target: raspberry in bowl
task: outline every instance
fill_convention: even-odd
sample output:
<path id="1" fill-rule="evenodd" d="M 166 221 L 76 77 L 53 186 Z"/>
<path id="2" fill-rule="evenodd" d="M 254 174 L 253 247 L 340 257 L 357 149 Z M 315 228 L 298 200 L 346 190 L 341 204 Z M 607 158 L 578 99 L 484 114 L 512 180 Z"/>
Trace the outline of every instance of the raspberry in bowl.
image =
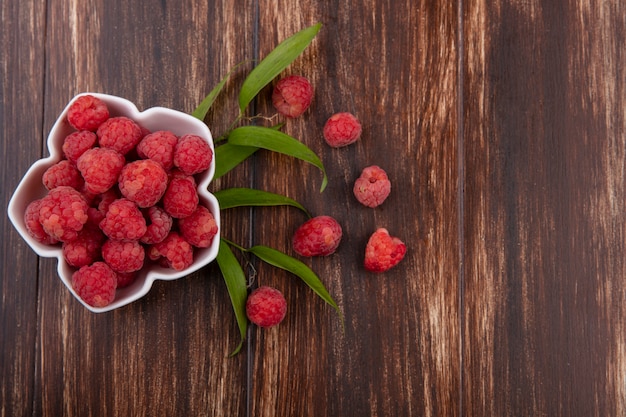
<path id="1" fill-rule="evenodd" d="M 109 311 L 126 305 L 144 296 L 150 289 L 155 280 L 175 280 L 199 270 L 217 258 L 220 234 L 220 213 L 217 199 L 207 190 L 215 171 L 214 148 L 211 132 L 205 124 L 190 115 L 158 106 L 140 112 L 132 102 L 119 97 L 96 93 L 82 93 L 73 98 L 60 115 L 50 131 L 47 141 L 49 156 L 35 162 L 24 175 L 9 202 L 8 215 L 19 234 L 39 256 L 58 259 L 58 275 L 70 292 L 89 310 L 96 313 Z M 176 198 L 172 198 L 173 184 L 184 184 L 175 188 Z M 177 151 L 176 146 L 182 137 L 186 137 Z"/>

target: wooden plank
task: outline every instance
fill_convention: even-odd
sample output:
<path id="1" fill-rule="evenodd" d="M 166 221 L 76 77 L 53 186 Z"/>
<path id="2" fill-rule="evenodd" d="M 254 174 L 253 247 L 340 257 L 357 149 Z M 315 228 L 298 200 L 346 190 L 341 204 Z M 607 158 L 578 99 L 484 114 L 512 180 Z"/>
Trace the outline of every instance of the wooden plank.
<path id="1" fill-rule="evenodd" d="M 624 111 L 626 10 L 622 1 L 510 2 L 464 1 L 464 156 L 465 171 L 464 254 L 463 400 L 465 415 L 566 416 L 624 415 L 626 411 L 624 381 L 626 352 L 624 295 L 626 288 L 624 190 L 626 119 Z"/>
<path id="2" fill-rule="evenodd" d="M 188 277 L 172 282 L 157 282 L 145 298 L 112 313 L 92 314 L 75 300 L 56 277 L 54 262 L 43 261 L 41 270 L 40 313 L 40 334 L 37 346 L 38 359 L 35 392 L 35 415 L 233 415 L 245 415 L 246 356 L 226 357 L 239 344 L 239 335 L 226 289 L 216 267 L 212 265 Z M 121 96 L 135 102 L 140 109 L 162 106 L 190 112 L 234 64 L 250 56 L 254 14 L 251 1 L 237 7 L 232 3 L 214 4 L 193 1 L 87 2 L 69 0 L 49 3 L 47 49 L 48 56 L 45 125 L 46 131 L 72 96 L 82 91 L 98 91 Z M 244 217 L 243 226 L 225 221 L 226 231 L 237 236 L 247 230 Z M 230 123 L 226 118 L 209 116 L 211 128 L 218 131 Z M 223 100 L 219 102 L 221 109 L 235 108 Z"/>
<path id="3" fill-rule="evenodd" d="M 328 169 L 330 183 L 322 195 L 318 192 L 322 176 L 317 169 L 282 156 L 258 154 L 256 184 L 260 188 L 285 194 L 302 202 L 315 215 L 334 215 L 343 226 L 344 236 L 337 252 L 328 258 L 302 259 L 318 273 L 345 314 L 345 331 L 333 309 L 323 303 L 297 278 L 260 263 L 256 284 L 272 285 L 282 290 L 288 301 L 288 316 L 279 327 L 268 330 L 254 329 L 252 341 L 253 365 L 251 400 L 253 415 L 298 415 L 302 416 L 363 415 L 459 415 L 460 366 L 459 361 L 457 206 L 456 43 L 456 5 L 423 1 L 335 2 L 312 1 L 306 4 L 264 4 L 259 23 L 259 40 L 261 57 L 288 35 L 321 20 L 323 27 L 309 50 L 285 73 L 298 73 L 311 78 L 316 90 L 313 105 L 301 119 L 288 120 L 284 130 L 301 140 L 318 153 Z M 367 273 L 362 266 L 366 241 L 376 227 L 385 227 L 408 243 L 408 255 L 397 268 L 380 275 Z M 270 245 L 295 256 L 289 245 L 292 233 L 306 218 L 295 209 L 256 210 L 254 243 Z M 365 166 L 378 164 L 387 171 L 393 184 L 390 198 L 377 209 L 361 207 L 352 194 L 353 183 Z M 330 149 L 322 139 L 322 125 L 331 114 L 341 111 L 354 112 L 363 123 L 364 133 L 359 143 L 343 149 Z M 259 98 L 259 113 L 272 115 L 268 88 Z"/>
<path id="4" fill-rule="evenodd" d="M 1 170 L 1 191 L 4 214 L 0 219 L 3 240 L 0 261 L 2 268 L 0 287 L 2 298 L 0 305 L 0 349 L 2 356 L 0 363 L 0 415 L 32 415 L 33 394 L 32 390 L 35 364 L 35 344 L 37 329 L 37 257 L 24 242 L 12 226 L 6 213 L 6 209 L 13 192 L 30 164 L 41 157 L 42 129 L 42 117 L 44 54 L 45 1 L 25 1 L 21 2 L 1 2 L 0 13 L 3 17 L 0 32 L 0 47 L 3 52 L 0 58 L 0 129 L 3 162 Z"/>

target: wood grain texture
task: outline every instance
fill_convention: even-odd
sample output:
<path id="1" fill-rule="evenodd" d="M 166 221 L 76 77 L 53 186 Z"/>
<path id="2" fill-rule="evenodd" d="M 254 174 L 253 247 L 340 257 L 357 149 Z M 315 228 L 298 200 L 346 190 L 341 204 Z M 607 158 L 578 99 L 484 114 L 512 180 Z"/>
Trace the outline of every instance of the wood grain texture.
<path id="1" fill-rule="evenodd" d="M 582 416 L 625 415 L 624 323 L 625 267 L 624 179 L 626 127 L 622 100 L 626 97 L 623 49 L 626 11 L 622 2 L 475 2 L 467 2 L 464 9 L 465 81 L 465 211 L 464 370 L 463 399 L 467 415 Z"/>

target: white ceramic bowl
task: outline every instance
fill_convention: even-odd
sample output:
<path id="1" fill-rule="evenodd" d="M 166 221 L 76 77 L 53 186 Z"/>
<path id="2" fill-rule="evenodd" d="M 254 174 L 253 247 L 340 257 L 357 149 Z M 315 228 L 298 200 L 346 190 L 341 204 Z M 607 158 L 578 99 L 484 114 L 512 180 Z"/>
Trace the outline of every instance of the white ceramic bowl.
<path id="1" fill-rule="evenodd" d="M 206 139 L 214 152 L 214 146 L 211 132 L 205 124 L 190 115 L 171 109 L 160 107 L 154 107 L 140 112 L 134 104 L 127 100 L 119 97 L 96 93 L 82 93 L 73 98 L 60 115 L 49 133 L 47 144 L 50 156 L 35 162 L 26 173 L 15 190 L 8 207 L 8 215 L 12 223 L 27 244 L 40 256 L 58 259 L 58 275 L 70 292 L 87 308 L 93 312 L 106 312 L 128 304 L 144 296 L 150 289 L 155 280 L 175 280 L 198 270 L 214 260 L 218 252 L 221 226 L 218 200 L 206 190 L 213 177 L 215 169 L 215 157 L 208 170 L 196 176 L 197 186 L 200 202 L 206 206 L 214 216 L 218 226 L 218 232 L 210 247 L 201 249 L 195 248 L 194 260 L 191 266 L 181 271 L 161 267 L 148 263 L 139 273 L 135 281 L 127 287 L 118 289 L 114 301 L 106 307 L 98 308 L 88 305 L 76 293 L 72 287 L 71 277 L 75 269 L 66 263 L 60 245 L 45 245 L 32 238 L 27 231 L 24 221 L 24 212 L 29 203 L 46 195 L 47 191 L 42 182 L 42 177 L 47 168 L 55 164 L 63 158 L 62 145 L 65 137 L 74 130 L 67 121 L 67 110 L 76 98 L 88 94 L 99 98 L 107 104 L 111 117 L 125 116 L 130 118 L 151 131 L 169 130 L 177 135 L 194 134 Z"/>

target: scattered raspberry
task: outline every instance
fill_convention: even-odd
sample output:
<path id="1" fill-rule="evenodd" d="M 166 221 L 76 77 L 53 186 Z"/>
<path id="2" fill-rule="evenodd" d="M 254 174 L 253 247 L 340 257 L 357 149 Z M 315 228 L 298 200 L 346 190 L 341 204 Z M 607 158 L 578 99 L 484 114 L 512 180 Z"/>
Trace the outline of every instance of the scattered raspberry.
<path id="1" fill-rule="evenodd" d="M 82 267 L 72 275 L 72 286 L 80 298 L 88 304 L 94 307 L 104 307 L 110 304 L 114 300 L 117 283 L 117 278 L 116 274 L 108 265 L 103 262 L 96 262 L 91 265 Z"/>
<path id="2" fill-rule="evenodd" d="M 218 230 L 217 223 L 212 213 L 204 206 L 198 205 L 197 209 L 190 216 L 180 219 L 178 224 L 182 237 L 193 246 L 203 248 L 210 246 Z"/>
<path id="3" fill-rule="evenodd" d="M 174 152 L 176 145 L 178 142 L 178 137 L 169 131 L 156 131 L 144 137 L 137 146 L 137 153 L 140 158 L 153 160 L 160 163 L 166 171 L 172 169 L 174 162 Z"/>
<path id="4" fill-rule="evenodd" d="M 99 141 L 100 147 L 113 149 L 123 155 L 125 155 L 135 148 L 142 138 L 143 132 L 142 128 L 132 120 L 126 117 L 113 117 L 104 122 L 97 130 L 97 134 Z"/>
<path id="5" fill-rule="evenodd" d="M 260 327 L 267 328 L 277 325 L 282 322 L 286 314 L 287 304 L 283 294 L 277 289 L 266 286 L 261 286 L 253 291 L 248 297 L 246 303 L 246 313 L 249 320 Z"/>
<path id="6" fill-rule="evenodd" d="M 196 209 L 199 203 L 199 199 L 193 178 L 189 177 L 176 177 L 171 178 L 163 198 L 163 206 L 166 212 L 175 218 L 183 218 L 192 214 Z"/>
<path id="7" fill-rule="evenodd" d="M 213 157 L 213 152 L 207 141 L 199 136 L 190 134 L 181 137 L 175 147 L 173 163 L 177 167 L 184 173 L 188 175 L 193 175 L 208 169 Z"/>
<path id="8" fill-rule="evenodd" d="M 154 206 L 144 210 L 144 214 L 147 219 L 147 232 L 141 237 L 140 242 L 147 244 L 153 244 L 161 242 L 170 232 L 173 224 L 173 220 L 171 216 L 165 212 L 165 210 L 157 206 Z"/>
<path id="9" fill-rule="evenodd" d="M 115 240 L 139 240 L 145 233 L 147 229 L 146 222 L 141 212 L 135 203 L 125 198 L 121 198 L 111 203 L 104 219 L 100 224 L 100 227 L 106 236 Z"/>
<path id="10" fill-rule="evenodd" d="M 77 130 L 96 131 L 100 125 L 106 121 L 109 117 L 109 111 L 105 102 L 91 95 L 83 95 L 85 96 L 78 97 L 69 107 L 67 115 L 68 122 Z"/>
<path id="11" fill-rule="evenodd" d="M 86 151 L 96 145 L 97 137 L 95 133 L 91 131 L 78 131 L 70 134 L 65 138 L 62 147 L 63 153 L 68 160 L 74 164 L 76 164 L 79 157 Z"/>
<path id="12" fill-rule="evenodd" d="M 92 264 L 100 258 L 102 243 L 104 240 L 104 235 L 97 227 L 91 226 L 92 227 L 85 226 L 78 234 L 77 238 L 70 242 L 63 243 L 62 248 L 63 255 L 68 264 L 74 267 L 79 268 L 83 266 Z"/>
<path id="13" fill-rule="evenodd" d="M 279 113 L 287 117 L 292 118 L 298 117 L 304 113 L 310 105 L 313 98 L 313 87 L 307 78 L 296 75 L 292 75 L 281 79 L 274 88 L 272 96 L 272 103 Z"/>
<path id="14" fill-rule="evenodd" d="M 121 194 L 128 199 L 136 203 L 139 207 L 144 208 L 154 206 L 161 198 L 165 192 L 168 180 L 168 175 L 159 163 L 149 159 L 130 162 L 124 166 L 120 173 L 118 181 Z"/>
<path id="15" fill-rule="evenodd" d="M 69 186 L 78 190 L 82 188 L 84 181 L 78 169 L 68 160 L 62 160 L 57 163 L 49 167 L 44 173 L 42 179 L 44 186 L 49 190 L 50 190 L 59 186 Z"/>
<path id="16" fill-rule="evenodd" d="M 102 245 L 102 256 L 104 260 L 115 272 L 122 273 L 128 273 L 138 271 L 143 267 L 145 256 L 145 248 L 137 241 L 130 241 L 108 240 Z"/>
<path id="17" fill-rule="evenodd" d="M 60 186 L 49 191 L 46 197 L 42 198 L 39 214 L 41 223 L 45 231 L 54 238 L 62 242 L 74 240 L 88 219 L 88 204 L 78 191 L 68 186 Z"/>
<path id="18" fill-rule="evenodd" d="M 342 229 L 339 223 L 333 218 L 329 216 L 319 216 L 308 220 L 297 229 L 293 237 L 293 248 L 300 256 L 324 256 L 329 255 L 335 252 L 341 240 L 342 234 Z"/>
<path id="19" fill-rule="evenodd" d="M 117 288 L 124 288 L 128 286 L 134 282 L 138 275 L 136 271 L 135 272 L 123 273 L 118 272 L 116 273 L 117 277 Z"/>
<path id="20" fill-rule="evenodd" d="M 176 270 L 182 270 L 190 266 L 193 261 L 193 247 L 176 232 L 170 232 L 166 238 L 161 242 L 155 244 L 150 247 L 148 255 L 151 260 L 159 260 L 160 257 L 165 258 L 168 266 Z"/>
<path id="21" fill-rule="evenodd" d="M 47 233 L 44 229 L 40 221 L 40 210 L 42 202 L 41 198 L 30 203 L 25 210 L 24 218 L 25 226 L 29 235 L 39 242 L 43 244 L 51 245 L 57 243 L 57 239 Z"/>
<path id="22" fill-rule="evenodd" d="M 341 147 L 349 145 L 353 143 L 359 139 L 362 131 L 361 124 L 355 116 L 347 112 L 343 112 L 341 113 L 336 113 L 328 119 L 323 129 L 323 136 L 327 143 L 332 147 Z"/>
<path id="23" fill-rule="evenodd" d="M 96 147 L 85 151 L 77 161 L 77 166 L 84 179 L 86 190 L 93 193 L 104 193 L 116 184 L 118 179 L 119 174 L 125 163 L 125 157 L 118 152 L 112 149 Z"/>
<path id="24" fill-rule="evenodd" d="M 378 206 L 383 203 L 390 193 L 391 189 L 391 184 L 385 171 L 376 165 L 375 165 L 364 168 L 360 177 L 356 180 L 353 189 L 354 194 L 358 201 L 364 205 L 373 208 Z"/>
<path id="25" fill-rule="evenodd" d="M 366 247 L 364 267 L 368 270 L 374 272 L 383 272 L 388 270 L 400 262 L 404 257 L 406 253 L 406 246 L 401 240 L 395 237 L 391 237 L 388 231 L 384 228 L 379 228 L 373 233 L 368 242 Z"/>

